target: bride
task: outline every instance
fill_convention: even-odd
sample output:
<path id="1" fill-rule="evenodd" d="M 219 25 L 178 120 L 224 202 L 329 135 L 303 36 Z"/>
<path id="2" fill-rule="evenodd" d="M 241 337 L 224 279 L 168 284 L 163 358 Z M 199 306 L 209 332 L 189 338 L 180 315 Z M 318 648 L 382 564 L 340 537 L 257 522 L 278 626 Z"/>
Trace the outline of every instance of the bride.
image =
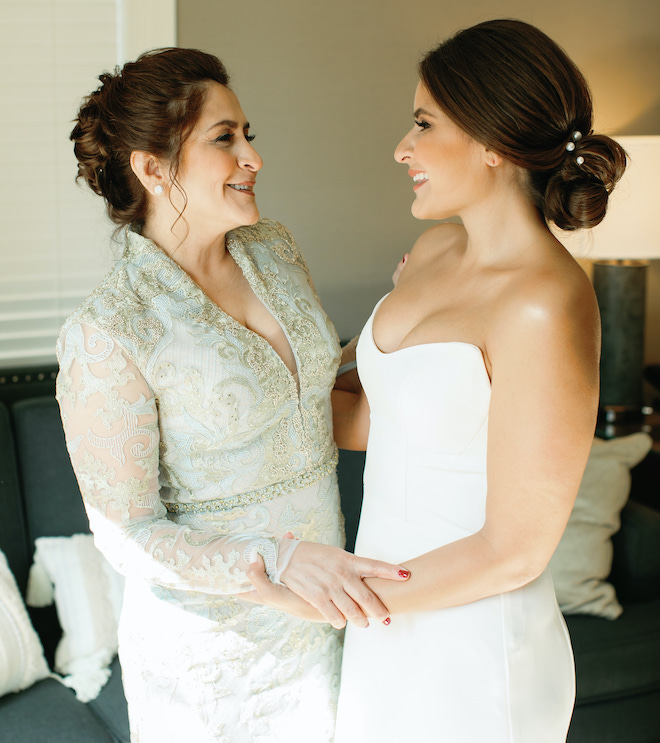
<path id="1" fill-rule="evenodd" d="M 363 507 L 356 546 L 357 554 L 404 565 L 412 574 L 407 582 L 366 581 L 390 610 L 391 626 L 374 623 L 366 630 L 346 629 L 336 742 L 558 743 L 566 738 L 574 701 L 574 670 L 570 642 L 547 566 L 565 528 L 582 476 L 593 437 L 598 396 L 599 318 L 589 279 L 547 227 L 552 222 L 564 230 L 591 227 L 603 220 L 609 193 L 625 168 L 625 154 L 615 142 L 592 132 L 592 102 L 583 76 L 560 48 L 537 28 L 511 19 L 483 23 L 455 35 L 423 58 L 414 103 L 414 126 L 397 147 L 395 158 L 408 169 L 415 195 L 412 212 L 419 219 L 461 218 L 462 223 L 431 226 L 417 241 L 393 291 L 379 302 L 356 347 L 362 391 L 334 390 L 334 435 L 340 448 L 367 449 Z"/>

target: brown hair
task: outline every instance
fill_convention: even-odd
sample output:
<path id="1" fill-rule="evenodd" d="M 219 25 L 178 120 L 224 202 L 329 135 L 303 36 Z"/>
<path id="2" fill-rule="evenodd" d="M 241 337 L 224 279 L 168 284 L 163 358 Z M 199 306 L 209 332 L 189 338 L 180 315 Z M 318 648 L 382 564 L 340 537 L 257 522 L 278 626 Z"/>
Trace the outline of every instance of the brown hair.
<path id="1" fill-rule="evenodd" d="M 130 225 L 140 231 L 147 215 L 147 193 L 129 165 L 131 152 L 135 150 L 147 152 L 170 161 L 172 177 L 176 178 L 182 146 L 199 119 L 209 81 L 228 86 L 229 76 L 223 64 L 213 55 L 194 49 L 168 48 L 143 53 L 136 61 L 125 64 L 122 69 L 116 68 L 114 74 L 104 73 L 99 76 L 101 86 L 83 100 L 70 138 L 74 143 L 74 152 L 78 161 L 78 179 L 83 179 L 94 192 L 104 197 L 109 218 L 119 226 Z"/>
<path id="2" fill-rule="evenodd" d="M 419 68 L 422 82 L 442 110 L 470 136 L 528 172 L 528 185 L 533 201 L 544 219 L 568 230 L 596 226 L 605 216 L 609 194 L 625 170 L 626 156 L 620 145 L 608 137 L 592 132 L 593 114 L 591 96 L 583 75 L 560 47 L 536 27 L 517 20 L 492 20 L 458 32 L 424 57 Z M 565 149 L 572 141 L 574 149 Z"/>

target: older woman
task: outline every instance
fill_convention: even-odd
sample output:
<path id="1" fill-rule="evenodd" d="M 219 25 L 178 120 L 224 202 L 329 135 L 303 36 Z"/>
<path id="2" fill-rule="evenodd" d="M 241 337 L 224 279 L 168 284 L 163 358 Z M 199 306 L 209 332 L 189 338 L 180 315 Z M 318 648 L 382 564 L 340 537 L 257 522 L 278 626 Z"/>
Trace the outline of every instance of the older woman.
<path id="1" fill-rule="evenodd" d="M 120 655 L 133 740 L 142 743 L 188 740 L 198 743 L 274 741 L 328 743 L 332 740 L 344 616 L 364 627 L 368 615 L 385 620 L 388 611 L 362 581 L 363 575 L 399 579 L 400 567 L 354 557 L 344 552 L 331 425 L 330 392 L 340 356 L 336 335 L 317 298 L 304 261 L 289 232 L 277 223 L 259 219 L 254 187 L 262 161 L 252 146 L 249 125 L 220 61 L 198 50 L 168 49 L 146 54 L 114 74 L 100 75 L 101 86 L 83 102 L 72 135 L 81 178 L 105 200 L 110 217 L 119 227 L 124 254 L 88 299 L 65 323 L 59 342 L 58 395 L 70 454 L 98 547 L 127 581 L 120 627 Z M 274 584 L 284 580 L 295 593 L 286 613 L 241 599 L 252 587 L 245 573 L 253 561 L 262 559 Z"/>

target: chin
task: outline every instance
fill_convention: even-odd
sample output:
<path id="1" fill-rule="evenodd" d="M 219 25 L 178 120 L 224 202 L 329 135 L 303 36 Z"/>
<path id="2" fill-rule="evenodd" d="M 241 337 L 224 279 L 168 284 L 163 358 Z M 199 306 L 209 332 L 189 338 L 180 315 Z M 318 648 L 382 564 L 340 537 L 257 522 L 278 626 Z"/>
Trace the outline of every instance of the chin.
<path id="1" fill-rule="evenodd" d="M 248 226 L 256 224 L 260 220 L 260 215 L 258 209 L 253 215 L 245 215 L 239 224 L 236 225 L 236 228 L 243 226 Z"/>
<path id="2" fill-rule="evenodd" d="M 433 220 L 435 221 L 447 219 L 457 216 L 457 212 L 449 209 L 443 209 L 433 208 L 429 206 L 425 206 L 414 201 L 411 207 L 411 213 L 416 219 L 423 220 Z"/>
<path id="3" fill-rule="evenodd" d="M 259 221 L 260 217 L 260 214 L 258 210 L 255 210 L 255 212 L 251 220 L 251 221 L 245 223 L 251 225 L 255 224 Z"/>
<path id="4" fill-rule="evenodd" d="M 411 207 L 411 212 L 413 216 L 417 219 L 423 220 L 428 219 L 436 219 L 436 217 L 429 213 L 429 210 L 425 209 L 420 205 L 414 202 Z"/>

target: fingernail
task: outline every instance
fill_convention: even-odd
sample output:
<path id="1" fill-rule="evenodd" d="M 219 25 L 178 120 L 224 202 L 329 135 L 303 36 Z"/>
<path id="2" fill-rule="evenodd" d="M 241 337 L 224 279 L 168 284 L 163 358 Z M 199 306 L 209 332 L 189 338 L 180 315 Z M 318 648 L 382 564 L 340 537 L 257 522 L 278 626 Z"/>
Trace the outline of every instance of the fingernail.
<path id="1" fill-rule="evenodd" d="M 400 570 L 399 569 L 398 575 L 403 578 L 409 578 L 410 576 L 410 572 L 407 570 L 402 570 L 404 569 Z"/>
<path id="2" fill-rule="evenodd" d="M 382 621 L 382 623 L 386 626 L 387 626 L 391 623 L 391 619 L 389 617 Z"/>

